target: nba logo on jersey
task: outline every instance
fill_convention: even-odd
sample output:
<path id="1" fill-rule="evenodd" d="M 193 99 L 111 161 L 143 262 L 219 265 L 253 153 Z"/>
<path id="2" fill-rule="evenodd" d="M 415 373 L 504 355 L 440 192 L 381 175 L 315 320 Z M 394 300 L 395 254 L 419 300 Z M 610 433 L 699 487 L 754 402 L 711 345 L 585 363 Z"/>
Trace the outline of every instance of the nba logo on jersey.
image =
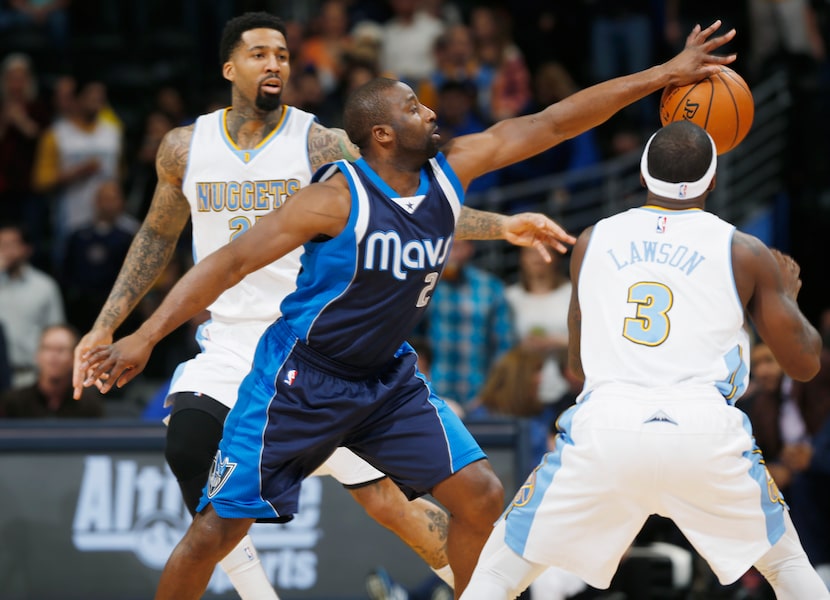
<path id="1" fill-rule="evenodd" d="M 657 220 L 656 233 L 665 233 L 667 226 L 667 216 L 661 216 L 658 216 Z"/>

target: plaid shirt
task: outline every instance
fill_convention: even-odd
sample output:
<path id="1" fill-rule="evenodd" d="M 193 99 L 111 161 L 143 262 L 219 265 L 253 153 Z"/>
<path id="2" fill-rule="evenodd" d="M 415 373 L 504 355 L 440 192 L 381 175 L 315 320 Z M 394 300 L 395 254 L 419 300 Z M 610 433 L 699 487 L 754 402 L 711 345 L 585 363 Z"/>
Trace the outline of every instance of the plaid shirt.
<path id="1" fill-rule="evenodd" d="M 463 269 L 457 281 L 442 280 L 436 287 L 426 313 L 426 318 L 419 324 L 418 332 L 429 341 L 432 350 L 431 379 L 435 391 L 442 397 L 465 405 L 475 398 L 485 381 L 490 367 L 501 354 L 509 349 L 515 343 L 512 313 L 505 296 L 505 286 L 499 278 L 483 270 L 467 265 Z"/>

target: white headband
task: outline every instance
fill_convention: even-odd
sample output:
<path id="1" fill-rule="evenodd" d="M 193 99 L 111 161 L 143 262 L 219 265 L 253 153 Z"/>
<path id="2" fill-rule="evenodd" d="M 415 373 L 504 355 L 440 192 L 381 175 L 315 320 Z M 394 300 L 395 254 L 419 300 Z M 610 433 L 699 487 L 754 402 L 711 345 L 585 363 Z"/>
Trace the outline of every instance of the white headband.
<path id="1" fill-rule="evenodd" d="M 702 178 L 693 182 L 680 182 L 676 183 L 664 181 L 651 176 L 648 170 L 648 153 L 650 145 L 657 133 L 655 132 L 648 140 L 641 158 L 641 172 L 649 191 L 660 197 L 680 200 L 699 197 L 706 192 L 715 174 L 717 163 L 717 153 L 715 144 L 708 132 L 707 135 L 712 146 L 712 156 L 710 165 Z"/>

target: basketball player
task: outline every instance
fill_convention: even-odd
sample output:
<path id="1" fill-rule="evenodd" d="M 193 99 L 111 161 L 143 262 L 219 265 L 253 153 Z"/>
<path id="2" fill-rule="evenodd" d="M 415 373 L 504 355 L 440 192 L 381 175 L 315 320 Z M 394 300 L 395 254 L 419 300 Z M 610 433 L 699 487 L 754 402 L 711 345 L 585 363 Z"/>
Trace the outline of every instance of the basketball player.
<path id="1" fill-rule="evenodd" d="M 450 513 L 447 551 L 458 594 L 466 585 L 482 545 L 503 506 L 502 487 L 480 448 L 455 414 L 433 394 L 415 367 L 416 355 L 404 340 L 426 307 L 443 268 L 467 186 L 476 177 L 538 153 L 607 119 L 622 107 L 668 84 L 699 80 L 735 58 L 710 54 L 734 36 L 734 32 L 709 40 L 719 22 L 703 31 L 695 27 L 683 52 L 663 65 L 588 88 L 534 115 L 502 121 L 482 133 L 455 138 L 444 154 L 439 153 L 435 114 L 421 103 L 407 85 L 388 79 L 376 79 L 353 93 L 345 108 L 346 131 L 364 156 L 353 165 L 341 160 L 317 172 L 316 183 L 298 191 L 281 209 L 265 215 L 254 227 L 197 264 L 173 288 L 157 311 L 130 337 L 84 353 L 81 368 L 103 392 L 126 383 L 144 368 L 154 344 L 250 273 L 303 245 L 302 266 L 296 289 L 283 300 L 281 318 L 266 330 L 258 345 L 252 370 L 242 383 L 237 404 L 228 417 L 209 481 L 193 522 L 163 571 L 156 599 L 197 599 L 208 584 L 213 565 L 238 543 L 255 519 L 288 517 L 296 511 L 299 482 L 318 467 L 336 446 L 346 446 L 387 474 L 411 497 L 431 493 Z M 537 221 L 504 219 L 498 235 L 521 245 L 551 244 L 560 251 L 571 238 L 540 215 Z"/>
<path id="2" fill-rule="evenodd" d="M 779 599 L 797 600 L 830 598 L 830 594 L 806 557 L 784 503 L 753 440 L 749 420 L 734 404 L 745 389 L 750 369 L 746 314 L 767 343 L 789 376 L 797 380 L 809 380 L 819 371 L 820 336 L 799 310 L 796 299 L 801 284 L 797 263 L 704 210 L 706 196 L 714 188 L 717 157 L 713 140 L 702 128 L 685 120 L 660 129 L 646 145 L 641 164 L 642 179 L 648 191 L 645 205 L 602 220 L 581 234 L 571 257 L 573 289 L 569 314 L 569 358 L 572 370 L 584 376 L 584 388 L 575 405 L 560 417 L 555 450 L 545 457 L 520 490 L 489 538 L 463 599 L 490 600 L 514 598 L 550 564 L 566 569 L 596 588 L 607 588 L 622 556 L 651 513 L 671 517 L 724 585 L 736 581 L 752 564 L 767 578 Z"/>
<path id="3" fill-rule="evenodd" d="M 228 21 L 221 39 L 222 72 L 232 87 L 232 108 L 201 116 L 196 124 L 175 129 L 166 136 L 157 156 L 158 185 L 149 211 L 93 328 L 77 346 L 74 375 L 75 397 L 79 397 L 83 376 L 77 357 L 87 348 L 112 341 L 113 334 L 152 286 L 166 265 L 188 220 L 192 217 L 194 252 L 197 262 L 249 228 L 256 220 L 282 204 L 286 197 L 309 182 L 312 174 L 322 164 L 341 157 L 355 159 L 359 153 L 342 131 L 323 128 L 312 115 L 280 103 L 281 92 L 290 74 L 283 21 L 267 13 L 250 13 Z M 210 306 L 212 320 L 200 329 L 198 340 L 203 351 L 194 359 L 179 366 L 173 378 L 168 403 L 172 403 L 165 456 L 180 485 L 186 505 L 194 514 L 222 433 L 222 425 L 237 396 L 237 388 L 250 367 L 256 343 L 263 331 L 279 316 L 279 300 L 294 288 L 299 264 L 299 250 L 241 281 Z M 386 476 L 349 452 L 340 449 L 320 471 L 339 480 L 375 520 L 395 532 L 450 586 L 453 582 L 446 555 L 447 516 L 443 510 L 423 498 L 411 503 Z M 243 600 L 277 598 L 248 537 L 220 563 Z M 462 214 L 462 229 L 473 238 L 487 237 L 496 228 L 493 215 L 465 209 Z"/>

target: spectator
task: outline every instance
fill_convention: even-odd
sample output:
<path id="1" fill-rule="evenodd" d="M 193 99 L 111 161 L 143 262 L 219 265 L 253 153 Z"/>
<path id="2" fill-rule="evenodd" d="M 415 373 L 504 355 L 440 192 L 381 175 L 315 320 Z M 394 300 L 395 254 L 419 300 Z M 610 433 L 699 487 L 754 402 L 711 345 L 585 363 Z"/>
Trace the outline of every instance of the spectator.
<path id="1" fill-rule="evenodd" d="M 380 65 L 382 71 L 393 75 L 417 89 L 420 82 L 426 79 L 435 68 L 435 61 L 433 51 L 434 43 L 444 30 L 443 22 L 426 12 L 419 10 L 419 0 L 390 0 L 394 16 L 383 25 Z"/>
<path id="2" fill-rule="evenodd" d="M 519 281 L 506 289 L 506 298 L 513 312 L 516 335 L 523 347 L 543 357 L 542 375 L 539 398 L 542 403 L 554 403 L 570 389 L 563 373 L 562 365 L 568 344 L 568 333 L 567 316 L 571 293 L 571 283 L 564 269 L 561 256 L 555 252 L 551 253 L 552 262 L 546 263 L 537 251 L 531 252 L 519 249 Z"/>
<path id="3" fill-rule="evenodd" d="M 77 331 L 68 325 L 57 324 L 46 327 L 39 337 L 36 359 L 37 365 L 37 380 L 30 385 L 0 394 L 0 416 L 7 418 L 82 417 L 100 417 L 104 415 L 102 397 L 95 388 L 87 388 L 79 400 L 73 400 L 72 376 L 73 352 L 79 338 Z"/>
<path id="4" fill-rule="evenodd" d="M 530 158 L 510 166 L 501 171 L 503 183 L 513 183 L 553 174 L 585 168 L 599 163 L 601 159 L 599 146 L 596 140 L 595 131 L 591 129 L 552 148 Z M 559 63 L 549 61 L 539 66 L 533 77 L 533 96 L 522 110 L 521 114 L 532 114 L 549 105 L 560 101 L 578 91 L 579 88 L 571 74 Z M 511 210 L 522 210 L 521 206 L 514 206 Z M 539 210 L 537 205 L 533 210 Z"/>
<path id="5" fill-rule="evenodd" d="M 624 2 L 613 0 L 586 0 L 591 16 L 590 35 L 591 43 L 590 50 L 591 76 L 594 83 L 603 81 L 628 73 L 642 70 L 653 64 L 655 55 L 651 15 L 652 11 L 652 0 L 639 0 Z M 654 98 L 647 97 L 627 108 L 625 112 L 635 118 L 641 129 L 650 130 L 657 124 L 657 106 Z"/>
<path id="6" fill-rule="evenodd" d="M 57 60 L 65 60 L 70 36 L 70 31 L 68 11 L 70 0 L 9 0 L 0 7 L 0 35 L 6 35 L 13 31 L 32 31 L 41 34 L 47 45 L 53 49 Z"/>
<path id="7" fill-rule="evenodd" d="M 475 251 L 473 243 L 467 240 L 454 240 L 442 277 L 434 291 L 424 319 L 419 326 L 418 333 L 427 339 L 432 349 L 433 361 L 431 366 L 432 382 L 438 395 L 456 400 L 465 411 L 472 400 L 478 395 L 495 360 L 514 345 L 512 316 L 505 295 L 505 287 L 499 278 L 470 264 Z"/>
<path id="8" fill-rule="evenodd" d="M 341 122 L 342 105 L 337 102 L 336 94 L 327 94 L 323 86 L 319 74 L 314 67 L 310 66 L 292 74 L 290 86 L 286 88 L 284 99 L 287 105 L 291 105 L 316 115 L 319 121 L 329 126 L 334 122 Z"/>
<path id="9" fill-rule="evenodd" d="M 31 185 L 31 174 L 37 140 L 42 131 L 47 127 L 50 119 L 48 107 L 38 99 L 37 82 L 30 58 L 26 54 L 15 53 L 7 55 L 0 65 L 0 219 L 24 222 L 32 226 L 36 221 L 36 211 L 32 209 L 38 204 Z"/>
<path id="10" fill-rule="evenodd" d="M 312 34 L 303 41 L 300 47 L 300 58 L 301 66 L 305 68 L 312 67 L 316 73 L 324 94 L 328 94 L 334 91 L 342 75 L 343 67 L 343 58 L 350 48 L 351 42 L 349 35 L 349 23 L 345 5 L 343 0 L 325 0 L 320 7 L 316 18 L 312 20 Z"/>
<path id="11" fill-rule="evenodd" d="M 157 152 L 164 135 L 175 127 L 175 121 L 169 114 L 162 110 L 153 110 L 145 118 L 144 127 L 136 153 L 130 163 L 128 178 L 128 204 L 130 213 L 143 220 L 149 208 L 157 181 L 155 161 Z"/>
<path id="12" fill-rule="evenodd" d="M 71 234 L 67 243 L 63 266 L 60 272 L 60 281 L 64 296 L 67 318 L 74 327 L 85 331 L 91 329 L 100 308 L 108 297 L 133 238 L 139 227 L 138 221 L 125 213 L 125 200 L 118 181 L 110 180 L 101 184 L 95 195 L 95 213 L 92 220 Z"/>
<path id="13" fill-rule="evenodd" d="M 183 126 L 188 125 L 194 122 L 195 118 L 188 112 L 186 104 L 181 92 L 177 88 L 170 85 L 166 85 L 157 90 L 155 100 L 155 109 L 168 117 L 174 126 Z"/>
<path id="14" fill-rule="evenodd" d="M 121 129 L 110 117 L 106 117 L 108 110 L 106 87 L 101 81 L 90 80 L 78 86 L 78 93 L 67 117 L 59 119 L 47 130 L 39 141 L 34 168 L 34 184 L 36 191 L 53 194 L 56 209 L 53 218 L 55 265 L 59 264 L 65 242 L 71 232 L 92 219 L 95 192 L 102 181 L 118 178 L 123 143 Z"/>
<path id="15" fill-rule="evenodd" d="M 517 116 L 531 99 L 530 74 L 521 51 L 513 41 L 510 29 L 510 15 L 504 10 L 497 10 L 488 6 L 477 6 L 471 13 L 471 30 L 478 58 L 481 63 L 494 70 L 493 79 L 490 91 L 490 114 L 484 116 L 493 122 Z"/>
<path id="16" fill-rule="evenodd" d="M 792 394 L 804 417 L 806 428 L 811 440 L 811 454 L 807 463 L 807 467 L 793 483 L 795 490 L 810 499 L 806 506 L 792 498 L 793 518 L 797 527 L 801 526 L 800 537 L 808 556 L 825 583 L 830 589 L 830 516 L 826 509 L 830 504 L 830 309 L 826 309 L 821 315 L 820 330 L 822 334 L 823 343 L 820 374 L 808 382 L 797 382 L 793 384 Z"/>
<path id="17" fill-rule="evenodd" d="M 383 26 L 376 22 L 364 20 L 356 23 L 350 33 L 351 41 L 351 45 L 347 54 L 346 62 L 369 64 L 374 72 L 380 73 L 380 56 L 383 39 Z"/>
<path id="18" fill-rule="evenodd" d="M 809 438 L 805 421 L 801 412 L 790 392 L 793 384 L 792 380 L 785 376 L 782 368 L 766 344 L 759 342 L 753 346 L 751 354 L 751 385 L 745 399 L 741 401 L 740 407 L 746 412 L 750 419 L 757 444 L 764 453 L 767 468 L 780 489 L 786 492 L 795 475 L 805 467 L 803 457 L 809 453 Z M 786 460 L 787 456 L 800 458 L 796 460 Z"/>
<path id="19" fill-rule="evenodd" d="M 16 388 L 31 384 L 36 378 L 36 361 L 38 338 L 44 327 L 64 321 L 64 310 L 58 285 L 52 277 L 30 265 L 28 261 L 32 250 L 23 228 L 19 225 L 11 223 L 0 223 L 0 324 L 5 330 L 9 359 L 12 370 L 12 387 Z"/>
<path id="20" fill-rule="evenodd" d="M 464 80 L 447 80 L 440 86 L 437 101 L 436 108 L 438 130 L 441 136 L 441 143 L 446 144 L 454 137 L 483 131 L 488 127 L 477 110 L 476 89 L 472 82 Z M 499 181 L 499 171 L 494 171 L 479 177 L 472 182 L 468 188 L 468 194 L 481 193 L 498 185 Z"/>
<path id="21" fill-rule="evenodd" d="M 52 98 L 51 96 L 53 122 L 63 118 L 70 119 L 74 113 L 77 88 L 77 81 L 72 75 L 64 74 L 56 78 L 51 87 Z"/>
<path id="22" fill-rule="evenodd" d="M 769 66 L 784 59 L 785 66 L 815 69 L 826 57 L 826 47 L 815 17 L 814 10 L 808 0 L 749 0 L 749 21 L 752 34 L 750 38 L 750 64 L 749 73 L 756 77 L 765 73 Z"/>
<path id="23" fill-rule="evenodd" d="M 11 367 L 9 362 L 7 346 L 5 333 L 1 323 L 0 326 L 0 393 L 1 393 L 11 388 L 11 380 L 12 374 Z"/>
<path id="24" fill-rule="evenodd" d="M 424 82 L 418 92 L 421 102 L 428 106 L 438 106 L 440 89 L 449 82 L 470 82 L 474 87 L 475 107 L 479 116 L 486 121 L 491 113 L 490 101 L 492 84 L 495 72 L 492 66 L 483 64 L 478 60 L 469 27 L 462 24 L 457 24 L 448 28 L 435 42 L 434 53 L 437 67 Z"/>

